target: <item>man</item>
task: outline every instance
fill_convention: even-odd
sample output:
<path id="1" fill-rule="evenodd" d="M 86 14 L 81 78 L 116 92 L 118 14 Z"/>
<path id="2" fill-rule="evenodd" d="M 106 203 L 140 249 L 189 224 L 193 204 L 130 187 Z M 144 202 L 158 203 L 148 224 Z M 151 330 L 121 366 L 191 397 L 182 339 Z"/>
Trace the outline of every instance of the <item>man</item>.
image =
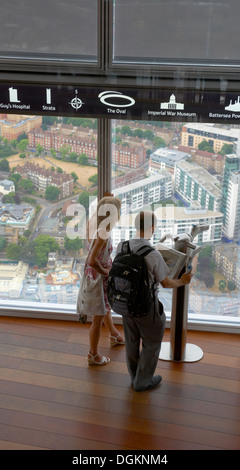
<path id="1" fill-rule="evenodd" d="M 145 317 L 136 318 L 129 314 L 123 317 L 123 322 L 125 337 L 127 365 L 134 389 L 140 391 L 151 389 L 155 387 L 161 382 L 162 378 L 160 375 L 153 376 L 157 366 L 161 344 L 164 332 L 166 317 L 161 303 L 159 301 L 156 293 L 155 310 L 153 305 Z M 184 285 L 190 283 L 192 277 L 192 273 L 184 273 L 180 279 L 172 279 L 168 277 L 169 270 L 162 256 L 157 250 L 152 250 L 145 258 L 148 269 L 150 287 L 155 282 L 159 283 L 165 288 L 176 288 Z M 137 232 L 135 238 L 130 240 L 130 248 L 134 253 L 140 248 L 144 246 L 151 246 L 149 239 L 151 238 L 157 225 L 157 219 L 154 213 L 147 211 L 142 211 L 136 216 L 135 225 Z M 117 254 L 121 249 L 121 242 L 117 249 Z"/>

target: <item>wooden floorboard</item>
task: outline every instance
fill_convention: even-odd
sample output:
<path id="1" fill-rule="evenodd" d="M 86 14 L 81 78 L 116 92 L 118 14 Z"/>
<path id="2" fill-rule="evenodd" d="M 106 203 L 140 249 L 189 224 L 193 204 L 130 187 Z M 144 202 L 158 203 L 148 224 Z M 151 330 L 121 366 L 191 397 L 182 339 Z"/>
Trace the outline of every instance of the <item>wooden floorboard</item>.
<path id="1" fill-rule="evenodd" d="M 126 366 L 124 347 L 110 348 L 107 332 L 103 327 L 101 339 L 101 351 L 111 357 L 111 362 L 105 367 L 88 367 L 85 358 L 88 348 L 88 326 L 74 322 L 6 317 L 1 317 L 0 340 L 0 450 L 69 450 L 73 449 L 90 450 L 162 450 L 240 450 L 240 366 L 239 335 L 192 331 L 188 331 L 188 341 L 201 347 L 205 353 L 203 359 L 195 363 L 178 363 L 159 360 L 157 371 L 163 378 L 161 385 L 154 390 L 139 393 L 132 390 Z M 165 331 L 164 341 L 169 341 L 169 330 Z"/>

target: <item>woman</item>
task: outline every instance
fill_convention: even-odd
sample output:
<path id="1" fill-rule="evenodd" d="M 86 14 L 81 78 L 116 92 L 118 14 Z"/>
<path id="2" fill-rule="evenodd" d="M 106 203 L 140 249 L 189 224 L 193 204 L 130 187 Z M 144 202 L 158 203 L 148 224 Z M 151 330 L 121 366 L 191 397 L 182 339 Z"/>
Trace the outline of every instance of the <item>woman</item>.
<path id="1" fill-rule="evenodd" d="M 94 217 L 90 220 L 89 224 L 88 243 L 89 241 L 88 250 L 90 247 L 90 241 L 94 238 L 93 243 L 86 262 L 85 274 L 94 280 L 98 273 L 103 276 L 103 291 L 104 295 L 105 311 L 97 312 L 93 317 L 91 326 L 89 332 L 90 346 L 87 358 L 88 364 L 95 365 L 104 365 L 110 362 L 110 358 L 104 356 L 99 353 L 98 348 L 102 324 L 104 323 L 109 332 L 111 346 L 122 345 L 125 343 L 124 339 L 120 334 L 114 325 L 111 314 L 111 308 L 108 302 L 107 295 L 107 285 L 108 275 L 112 264 L 111 255 L 112 251 L 111 236 L 111 230 L 120 218 L 121 201 L 111 195 L 105 197 L 100 200 L 97 206 L 97 213 L 94 221 Z M 97 231 L 93 232 L 93 228 L 95 222 Z"/>

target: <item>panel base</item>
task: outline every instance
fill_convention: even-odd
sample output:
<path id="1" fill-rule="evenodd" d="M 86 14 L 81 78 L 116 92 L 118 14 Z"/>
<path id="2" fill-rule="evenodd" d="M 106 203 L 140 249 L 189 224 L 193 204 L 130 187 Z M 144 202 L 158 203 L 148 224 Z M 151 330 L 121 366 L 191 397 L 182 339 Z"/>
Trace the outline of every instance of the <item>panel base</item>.
<path id="1" fill-rule="evenodd" d="M 171 354 L 170 343 L 162 343 L 159 358 L 161 360 L 179 362 L 196 362 L 202 359 L 203 355 L 203 352 L 201 348 L 193 344 L 186 344 L 185 349 L 185 354 L 183 358 L 183 359 L 176 361 L 172 358 Z"/>

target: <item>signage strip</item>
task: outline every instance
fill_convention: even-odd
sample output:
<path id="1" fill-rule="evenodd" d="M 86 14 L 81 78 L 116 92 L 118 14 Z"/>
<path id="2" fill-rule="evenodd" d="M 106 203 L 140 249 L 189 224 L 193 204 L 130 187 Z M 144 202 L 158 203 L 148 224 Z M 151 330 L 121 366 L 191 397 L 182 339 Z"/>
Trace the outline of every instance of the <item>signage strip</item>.
<path id="1" fill-rule="evenodd" d="M 205 92 L 182 90 L 134 88 L 107 88 L 92 86 L 85 87 L 41 85 L 27 85 L 0 83 L 0 114 L 29 114 L 84 117 L 118 119 L 160 121 L 210 122 L 235 123 L 240 122 L 240 93 Z"/>

